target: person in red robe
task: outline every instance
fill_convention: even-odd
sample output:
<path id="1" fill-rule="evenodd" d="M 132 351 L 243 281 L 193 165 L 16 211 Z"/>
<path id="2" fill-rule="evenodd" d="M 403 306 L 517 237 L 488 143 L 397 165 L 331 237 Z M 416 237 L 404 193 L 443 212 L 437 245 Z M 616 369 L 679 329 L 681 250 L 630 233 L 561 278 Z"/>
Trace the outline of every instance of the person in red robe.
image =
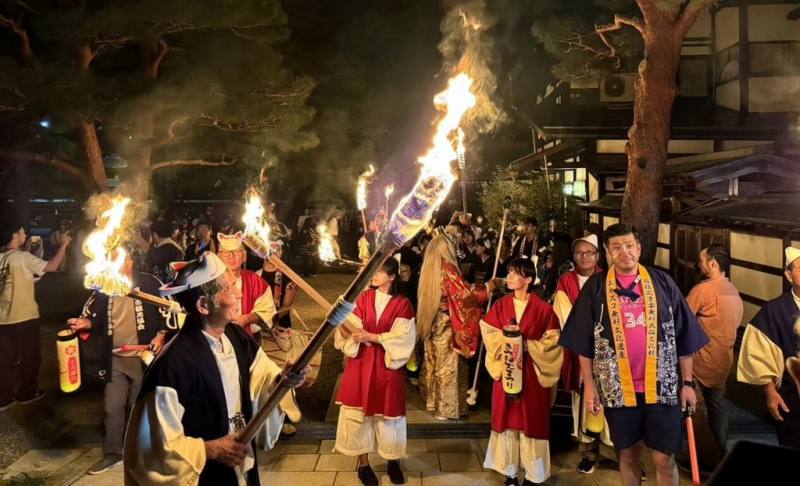
<path id="1" fill-rule="evenodd" d="M 238 317 L 232 322 L 238 325 L 261 346 L 263 340 L 273 340 L 282 351 L 289 352 L 292 346 L 291 329 L 274 325 L 273 319 L 276 313 L 272 291 L 266 281 L 254 272 L 243 268 L 247 256 L 243 241 L 242 231 L 232 234 L 218 233 L 219 248 L 218 255 L 236 279 L 236 286 L 243 296 L 239 302 Z M 297 424 L 302 417 L 298 404 L 294 399 L 292 405 L 287 407 L 285 411 L 290 421 Z M 282 429 L 285 434 L 291 435 L 293 427 L 287 422 Z"/>
<path id="2" fill-rule="evenodd" d="M 423 343 L 424 355 L 419 380 L 420 390 L 428 411 L 438 420 L 458 419 L 467 413 L 468 359 L 475 355 L 480 341 L 480 321 L 483 305 L 494 288 L 494 281 L 472 285 L 465 280 L 458 269 L 454 244 L 446 233 L 439 233 L 428 244 L 421 269 L 418 291 L 417 334 Z"/>
<path id="3" fill-rule="evenodd" d="M 561 375 L 562 388 L 570 393 L 572 398 L 573 436 L 578 440 L 582 458 L 577 467 L 577 471 L 584 474 L 592 473 L 599 458 L 599 439 L 608 446 L 612 446 L 607 426 L 599 433 L 586 431 L 586 414 L 582 402 L 579 356 L 568 349 L 564 349 L 564 362 Z M 575 268 L 561 276 L 558 282 L 552 306 L 558 317 L 562 330 L 583 285 L 594 274 L 600 272 L 598 238 L 594 233 L 573 241 L 572 249 Z"/>
<path id="4" fill-rule="evenodd" d="M 549 418 L 551 390 L 559 378 L 563 357 L 562 348 L 557 344 L 560 334 L 559 321 L 551 306 L 532 293 L 532 286 L 536 276 L 534 264 L 527 258 L 517 258 L 509 264 L 507 286 L 513 293 L 498 300 L 480 322 L 481 330 L 486 348 L 486 367 L 494 381 L 492 399 L 492 430 L 483 466 L 507 476 L 505 485 L 519 485 L 517 476 L 521 467 L 525 472 L 523 486 L 545 482 L 550 475 L 549 430 Z M 508 399 L 501 380 L 504 367 L 502 352 L 504 342 L 503 327 L 514 322 L 519 328 L 523 341 L 522 390 L 518 399 Z"/>
<path id="5" fill-rule="evenodd" d="M 340 406 L 335 449 L 346 455 L 358 456 L 358 476 L 364 486 L 377 486 L 379 482 L 368 461 L 368 454 L 375 451 L 388 462 L 387 472 L 393 484 L 405 484 L 405 478 L 398 461 L 406 455 L 405 365 L 413 352 L 416 337 L 414 311 L 410 301 L 399 293 L 399 263 L 390 257 L 372 277 L 371 288 L 357 297 L 354 315 L 359 331 L 351 333 L 341 326 L 336 330 L 334 346 L 344 353 L 347 359 L 336 401 Z"/>

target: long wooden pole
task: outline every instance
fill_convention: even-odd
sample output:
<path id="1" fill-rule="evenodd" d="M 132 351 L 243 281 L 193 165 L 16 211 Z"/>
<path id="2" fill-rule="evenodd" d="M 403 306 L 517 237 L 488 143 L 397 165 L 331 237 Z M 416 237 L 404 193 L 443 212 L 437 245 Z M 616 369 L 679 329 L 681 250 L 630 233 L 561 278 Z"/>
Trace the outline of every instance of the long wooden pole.
<path id="1" fill-rule="evenodd" d="M 505 197 L 504 204 L 503 215 L 493 269 L 492 277 L 493 281 L 496 277 L 499 264 L 500 252 L 502 248 L 507 219 L 511 201 L 509 197 Z M 467 401 L 468 405 L 473 406 L 477 403 L 477 384 L 478 378 L 481 368 L 482 356 L 485 346 L 482 340 L 477 359 L 477 365 L 474 376 L 472 386 L 467 393 Z M 486 312 L 488 313 L 492 303 L 492 299 L 493 295 L 489 295 L 487 303 Z"/>
<path id="2" fill-rule="evenodd" d="M 268 258 L 271 263 L 286 275 L 319 305 L 329 312 L 333 305 L 306 281 L 278 257 L 272 253 Z M 359 330 L 351 316 L 348 316 L 348 321 L 343 324 L 351 333 Z"/>
<path id="3" fill-rule="evenodd" d="M 324 323 L 320 327 L 311 339 L 306 347 L 291 367 L 292 372 L 298 373 L 306 367 L 327 339 L 334 331 L 341 322 L 338 316 L 352 306 L 356 299 L 363 289 L 369 282 L 372 276 L 399 246 L 387 240 L 372 257 L 346 291 L 329 312 Z M 249 443 L 255 436 L 258 430 L 271 412 L 280 402 L 291 388 L 285 383 L 285 374 L 281 374 L 276 380 L 274 389 L 265 402 L 237 438 L 241 443 Z"/>

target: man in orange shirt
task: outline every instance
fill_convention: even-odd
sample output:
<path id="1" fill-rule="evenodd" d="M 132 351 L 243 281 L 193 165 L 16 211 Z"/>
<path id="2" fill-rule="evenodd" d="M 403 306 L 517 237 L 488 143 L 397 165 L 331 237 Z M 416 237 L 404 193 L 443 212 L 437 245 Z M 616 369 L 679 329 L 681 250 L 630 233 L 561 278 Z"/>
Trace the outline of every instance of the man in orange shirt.
<path id="1" fill-rule="evenodd" d="M 737 329 L 741 324 L 743 313 L 743 304 L 737 289 L 726 277 L 730 264 L 730 255 L 722 245 L 713 244 L 700 251 L 698 266 L 705 279 L 692 288 L 687 298 L 687 302 L 711 342 L 695 353 L 693 371 L 699 393 L 700 402 L 704 403 L 709 427 L 716 446 L 716 450 L 699 450 L 704 466 L 714 467 L 719 460 L 725 455 L 728 432 L 728 420 L 724 406 L 725 384 L 733 363 L 733 350 Z"/>

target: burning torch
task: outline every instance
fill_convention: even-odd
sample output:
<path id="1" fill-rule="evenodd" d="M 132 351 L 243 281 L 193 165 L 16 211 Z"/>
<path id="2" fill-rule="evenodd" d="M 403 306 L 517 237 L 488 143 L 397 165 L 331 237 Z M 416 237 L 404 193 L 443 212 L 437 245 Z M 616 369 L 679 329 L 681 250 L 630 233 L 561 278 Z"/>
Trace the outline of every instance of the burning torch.
<path id="1" fill-rule="evenodd" d="M 298 372 L 305 368 L 329 336 L 355 308 L 355 300 L 370 280 L 373 273 L 378 270 L 387 258 L 420 230 L 430 218 L 434 209 L 443 201 L 453 184 L 454 178 L 449 165 L 457 157 L 450 137 L 459 124 L 464 114 L 475 102 L 475 96 L 469 91 L 472 81 L 464 72 L 450 79 L 446 90 L 436 95 L 434 101 L 438 108 L 445 112 L 438 124 L 431 149 L 417 160 L 422 164 L 422 173 L 411 193 L 401 200 L 381 238 L 380 246 L 345 292 L 336 302 L 321 326 L 292 366 L 291 371 Z M 275 388 L 262 406 L 238 437 L 239 442 L 249 443 L 270 413 L 290 389 L 284 382 L 284 374 L 276 380 Z M 245 237 L 245 244 L 265 247 Z"/>
<path id="2" fill-rule="evenodd" d="M 385 208 L 385 212 L 388 219 L 390 212 L 389 213 L 390 203 L 390 198 L 394 191 L 394 186 L 395 185 L 391 184 L 387 186 L 386 187 L 384 191 L 386 202 Z"/>
<path id="3" fill-rule="evenodd" d="M 122 225 L 130 198 L 118 195 L 112 198 L 110 208 L 103 212 L 97 220 L 97 228 L 87 237 L 82 249 L 89 260 L 85 267 L 86 273 L 84 280 L 84 287 L 111 296 L 128 296 L 166 309 L 176 314 L 181 312 L 181 307 L 177 302 L 140 291 L 138 288 L 134 288 L 131 279 L 121 271 L 128 253 L 120 245 L 122 234 Z"/>
<path id="4" fill-rule="evenodd" d="M 375 174 L 375 168 L 371 163 L 368 169 L 358 177 L 356 197 L 357 197 L 357 207 L 361 214 L 365 236 L 368 230 L 365 211 L 367 206 L 367 185 Z"/>
<path id="5" fill-rule="evenodd" d="M 465 169 L 466 165 L 464 138 L 464 132 L 459 128 L 457 131 L 457 155 L 462 201 L 462 206 L 464 215 L 466 218 L 467 212 L 466 183 L 465 179 L 466 175 Z"/>

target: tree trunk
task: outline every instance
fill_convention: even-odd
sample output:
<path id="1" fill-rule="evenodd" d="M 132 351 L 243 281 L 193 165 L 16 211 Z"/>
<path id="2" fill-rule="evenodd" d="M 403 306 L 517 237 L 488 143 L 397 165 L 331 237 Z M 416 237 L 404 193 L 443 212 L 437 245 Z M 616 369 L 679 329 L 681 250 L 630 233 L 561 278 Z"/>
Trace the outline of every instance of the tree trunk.
<path id="1" fill-rule="evenodd" d="M 634 225 L 639 232 L 642 244 L 642 263 L 652 264 L 655 257 L 662 195 L 662 179 L 666 163 L 670 129 L 672 106 L 677 93 L 676 78 L 680 57 L 682 38 L 676 39 L 676 22 L 659 19 L 648 23 L 644 30 L 645 57 L 639 66 L 634 85 L 635 100 L 633 124 L 628 132 L 629 140 L 626 149 L 628 160 L 627 182 L 622 207 L 622 221 Z"/>
<path id="2" fill-rule="evenodd" d="M 80 132 L 82 144 L 86 158 L 87 167 L 90 175 L 96 187 L 101 191 L 108 191 L 108 182 L 103 161 L 102 153 L 97 135 L 96 128 L 94 122 L 83 120 L 80 125 Z"/>

